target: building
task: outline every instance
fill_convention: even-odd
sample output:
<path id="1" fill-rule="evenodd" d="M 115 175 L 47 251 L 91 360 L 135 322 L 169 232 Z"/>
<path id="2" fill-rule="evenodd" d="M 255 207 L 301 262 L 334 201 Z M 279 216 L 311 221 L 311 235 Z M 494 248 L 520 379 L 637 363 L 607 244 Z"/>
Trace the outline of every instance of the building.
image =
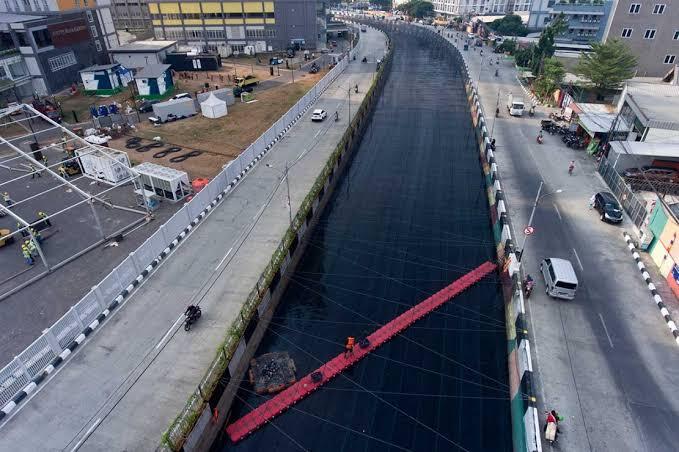
<path id="1" fill-rule="evenodd" d="M 113 64 L 95 65 L 80 70 L 79 73 L 86 94 L 107 95 L 113 95 L 123 90 L 132 80 L 132 76 L 131 71 L 118 63 Z"/>
<path id="2" fill-rule="evenodd" d="M 563 14 L 567 22 L 567 30 L 554 40 L 563 43 L 573 43 L 586 44 L 592 41 L 600 41 L 604 36 L 607 22 L 613 4 L 612 0 L 580 0 L 575 2 L 566 0 L 556 1 L 552 0 L 535 0 L 532 5 L 528 22 L 528 28 L 532 31 L 540 31 L 547 27 L 558 15 Z"/>
<path id="3" fill-rule="evenodd" d="M 181 2 L 170 1 L 152 2 L 148 4 L 152 20 L 154 36 L 160 40 L 174 40 L 205 51 L 216 52 L 223 56 L 228 56 L 234 53 L 244 53 L 249 45 L 257 52 L 283 50 L 295 44 L 308 49 L 316 49 L 325 45 L 325 3 L 314 0 L 238 1 L 214 1 L 210 2 L 190 0 Z"/>
<path id="4" fill-rule="evenodd" d="M 611 18 L 603 36 L 603 40 L 618 38 L 625 42 L 636 56 L 638 60 L 637 76 L 664 76 L 679 60 L 679 2 L 669 1 L 662 3 L 621 0 L 616 0 L 611 13 Z"/>
<path id="5" fill-rule="evenodd" d="M 113 21 L 110 8 L 110 0 L 75 0 L 5 0 L 0 3 L 0 17 L 7 13 L 33 15 L 53 16 L 59 13 L 66 13 L 87 11 L 88 17 L 88 22 L 92 23 L 96 22 L 98 25 L 96 30 L 92 29 L 93 37 L 99 38 L 100 44 L 107 49 L 118 47 L 118 40 Z"/>
<path id="6" fill-rule="evenodd" d="M 505 14 L 514 10 L 513 7 L 514 1 L 510 0 L 433 0 L 432 3 L 434 8 L 434 12 L 447 16 L 459 16 L 471 14 Z M 530 0 L 521 0 L 521 2 L 530 4 Z"/>
<path id="7" fill-rule="evenodd" d="M 7 66 L 5 77 L 11 78 L 17 90 L 16 95 L 27 97 L 34 93 L 41 95 L 53 94 L 62 90 L 79 81 L 78 71 L 86 66 L 108 62 L 108 56 L 102 39 L 104 34 L 95 14 L 90 10 L 75 10 L 71 12 L 42 15 L 12 14 L 5 13 L 0 14 L 0 39 L 7 48 L 0 57 L 0 66 Z M 26 82 L 26 76 L 30 82 L 30 88 Z"/>
<path id="8" fill-rule="evenodd" d="M 167 53 L 172 52 L 177 50 L 177 41 L 170 41 L 144 40 L 130 43 L 109 51 L 112 61 L 119 63 L 128 68 L 134 69 L 144 67 L 150 64 L 162 64 L 165 62 Z"/>
<path id="9" fill-rule="evenodd" d="M 138 95 L 141 97 L 154 99 L 163 97 L 166 93 L 170 92 L 174 89 L 174 85 L 171 70 L 169 64 L 151 64 L 139 70 L 134 77 L 137 88 Z"/>
<path id="10" fill-rule="evenodd" d="M 148 2 L 144 0 L 111 0 L 111 9 L 113 17 L 113 21 L 116 29 L 136 32 L 149 30 L 152 28 L 151 19 L 148 6 Z"/>
<path id="11" fill-rule="evenodd" d="M 8 30 L 9 25 L 5 23 L 0 23 L 0 95 L 1 105 L 11 101 L 16 101 L 22 98 L 30 96 L 33 91 L 31 80 L 25 63 Z"/>
<path id="12" fill-rule="evenodd" d="M 627 138 L 628 141 L 640 141 L 652 143 L 679 143 L 679 90 L 679 86 L 661 83 L 646 83 L 629 81 L 626 85 L 620 98 L 617 109 L 620 115 L 632 128 Z"/>

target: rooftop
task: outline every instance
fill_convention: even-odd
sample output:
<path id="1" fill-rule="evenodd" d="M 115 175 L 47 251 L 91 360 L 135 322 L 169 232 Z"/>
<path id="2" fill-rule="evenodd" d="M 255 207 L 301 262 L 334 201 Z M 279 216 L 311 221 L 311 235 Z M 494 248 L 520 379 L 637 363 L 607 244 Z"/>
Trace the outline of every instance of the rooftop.
<path id="1" fill-rule="evenodd" d="M 35 15 L 18 14 L 8 13 L 3 12 L 0 16 L 0 24 L 7 24 L 23 22 L 45 18 L 45 16 Z"/>
<path id="2" fill-rule="evenodd" d="M 591 112 L 592 113 L 578 113 L 578 120 L 581 126 L 591 133 L 608 133 L 611 129 L 618 115 L 613 113 Z M 616 131 L 629 131 L 632 127 L 624 121 L 624 118 L 620 117 L 618 122 L 616 125 Z"/>
<path id="3" fill-rule="evenodd" d="M 139 53 L 158 52 L 173 46 L 176 45 L 177 41 L 167 40 L 144 40 L 140 41 L 135 41 L 110 50 L 109 53 Z"/>
<path id="4" fill-rule="evenodd" d="M 626 97 L 631 100 L 632 107 L 638 109 L 638 113 L 642 116 L 640 119 L 645 126 L 664 129 L 679 130 L 679 117 L 677 113 L 679 110 L 679 86 L 675 85 L 666 85 L 654 83 L 628 82 L 626 88 Z"/>
<path id="5" fill-rule="evenodd" d="M 165 71 L 172 66 L 168 64 L 151 64 L 144 67 L 138 71 L 134 77 L 136 79 L 157 78 L 162 76 L 165 72 Z"/>
<path id="6" fill-rule="evenodd" d="M 666 158 L 679 158 L 679 143 L 655 143 L 643 142 L 621 141 L 610 141 L 611 150 L 619 154 L 623 154 L 641 156 L 646 156 Z"/>
<path id="7" fill-rule="evenodd" d="M 99 65 L 94 65 L 83 69 L 78 72 L 89 72 L 105 70 L 111 69 L 120 66 L 118 62 L 113 64 Z"/>

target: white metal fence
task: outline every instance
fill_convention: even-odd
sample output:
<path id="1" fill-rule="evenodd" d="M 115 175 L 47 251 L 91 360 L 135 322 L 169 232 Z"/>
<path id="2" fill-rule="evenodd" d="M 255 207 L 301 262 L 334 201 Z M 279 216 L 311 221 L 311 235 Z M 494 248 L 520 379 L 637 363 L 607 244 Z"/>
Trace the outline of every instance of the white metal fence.
<path id="1" fill-rule="evenodd" d="M 232 187 L 238 176 L 244 176 L 254 165 L 292 126 L 308 109 L 330 84 L 348 66 L 348 58 L 345 57 L 273 125 L 207 184 L 203 190 L 181 208 L 138 248 L 133 252 L 35 341 L 0 371 L 0 408 L 13 401 L 18 394 L 37 377 L 89 326 L 96 327 L 93 323 L 104 310 L 113 308 L 118 304 L 112 304 L 116 298 L 124 297 L 131 284 L 177 237 L 195 219 L 222 193 L 226 194 Z"/>

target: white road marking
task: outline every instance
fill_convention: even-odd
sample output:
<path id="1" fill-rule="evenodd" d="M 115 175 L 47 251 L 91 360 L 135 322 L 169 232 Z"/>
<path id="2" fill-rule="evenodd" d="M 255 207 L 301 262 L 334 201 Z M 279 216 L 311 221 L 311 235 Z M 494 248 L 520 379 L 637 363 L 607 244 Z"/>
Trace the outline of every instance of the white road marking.
<path id="1" fill-rule="evenodd" d="M 266 206 L 266 204 L 262 206 L 257 213 L 253 218 L 253 220 L 257 219 L 261 214 L 265 208 Z"/>
<path id="2" fill-rule="evenodd" d="M 584 271 L 584 268 L 575 248 L 573 248 L 573 251 L 577 260 L 578 263 L 582 271 Z"/>
<path id="3" fill-rule="evenodd" d="M 168 330 L 166 333 L 156 346 L 155 348 L 156 350 L 161 347 L 161 346 L 171 333 L 180 321 L 184 318 L 184 314 L 182 314 L 174 323 Z"/>
<path id="4" fill-rule="evenodd" d="M 557 214 L 558 218 L 562 221 L 562 217 L 558 208 L 556 204 L 554 203 L 553 205 Z"/>
<path id="5" fill-rule="evenodd" d="M 319 129 L 314 136 L 314 138 L 318 137 L 318 136 L 321 132 L 323 130 Z"/>
<path id="6" fill-rule="evenodd" d="M 229 256 L 233 249 L 233 247 L 231 247 L 219 263 L 215 268 L 215 271 L 217 271 L 227 258 Z"/>
<path id="7" fill-rule="evenodd" d="M 612 348 L 614 348 L 611 337 L 610 336 L 605 323 L 603 317 L 601 313 L 598 313 L 599 317 L 611 347 Z"/>
<path id="8" fill-rule="evenodd" d="M 92 426 L 88 429 L 83 437 L 71 450 L 71 452 L 74 452 L 78 450 L 84 443 L 89 437 L 96 428 L 101 422 L 103 418 L 98 418 Z"/>

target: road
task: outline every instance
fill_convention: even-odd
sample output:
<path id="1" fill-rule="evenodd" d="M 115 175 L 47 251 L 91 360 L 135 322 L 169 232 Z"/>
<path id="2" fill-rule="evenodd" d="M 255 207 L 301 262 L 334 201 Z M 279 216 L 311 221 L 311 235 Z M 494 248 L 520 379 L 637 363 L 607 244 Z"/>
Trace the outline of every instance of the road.
<path id="1" fill-rule="evenodd" d="M 357 83 L 360 93 L 350 97 L 354 114 L 372 78 L 376 66 L 355 62 L 330 86 L 317 102 L 316 107 L 339 112 L 341 122 L 311 123 L 308 112 L 173 254 L 83 346 L 32 398 L 22 404 L 0 428 L 0 450 L 26 451 L 70 449 L 82 441 L 81 450 L 153 450 L 159 442 L 161 434 L 180 411 L 204 374 L 230 324 L 264 269 L 288 226 L 288 207 L 281 172 L 287 161 L 292 165 L 289 172 L 292 207 L 296 211 L 348 124 L 347 89 Z M 189 303 L 199 303 L 204 312 L 200 322 L 188 335 L 180 329 L 183 312 Z M 384 35 L 372 30 L 360 46 L 364 52 L 386 49 Z"/>
<path id="2" fill-rule="evenodd" d="M 621 227 L 602 223 L 595 211 L 588 210 L 588 199 L 596 192 L 606 190 L 606 186 L 596 173 L 595 162 L 583 152 L 567 148 L 557 136 L 546 135 L 543 146 L 535 143 L 541 120 L 550 112 L 539 106 L 535 117 L 509 117 L 503 105 L 509 92 L 523 95 L 512 64 L 505 60 L 499 65 L 488 65 L 488 57 L 498 58 L 486 49 L 483 65 L 479 50 L 464 53 L 474 80 L 479 79 L 481 97 L 497 142 L 496 157 L 516 236 L 526 225 L 541 180 L 545 182 L 544 195 L 562 188 L 563 192 L 545 197 L 540 201 L 534 220 L 535 234 L 528 239 L 523 259 L 524 269 L 537 278 L 536 289 L 527 303 L 541 409 L 557 409 L 565 418 L 558 447 L 561 452 L 593 450 L 647 451 L 676 450 L 679 439 L 679 394 L 675 389 L 679 383 L 679 365 L 676 359 L 676 344 L 654 304 L 622 239 L 622 230 L 632 231 L 632 224 L 627 218 Z M 559 301 L 545 296 L 543 281 L 538 269 L 539 260 L 546 257 L 561 257 L 572 261 L 580 283 L 576 299 L 572 301 Z M 500 117 L 492 123 L 499 91 Z M 567 169 L 570 160 L 577 162 L 574 174 L 569 177 Z M 663 282 L 653 268 L 649 267 L 654 281 Z M 499 77 L 494 76 L 495 68 L 499 68 Z"/>

